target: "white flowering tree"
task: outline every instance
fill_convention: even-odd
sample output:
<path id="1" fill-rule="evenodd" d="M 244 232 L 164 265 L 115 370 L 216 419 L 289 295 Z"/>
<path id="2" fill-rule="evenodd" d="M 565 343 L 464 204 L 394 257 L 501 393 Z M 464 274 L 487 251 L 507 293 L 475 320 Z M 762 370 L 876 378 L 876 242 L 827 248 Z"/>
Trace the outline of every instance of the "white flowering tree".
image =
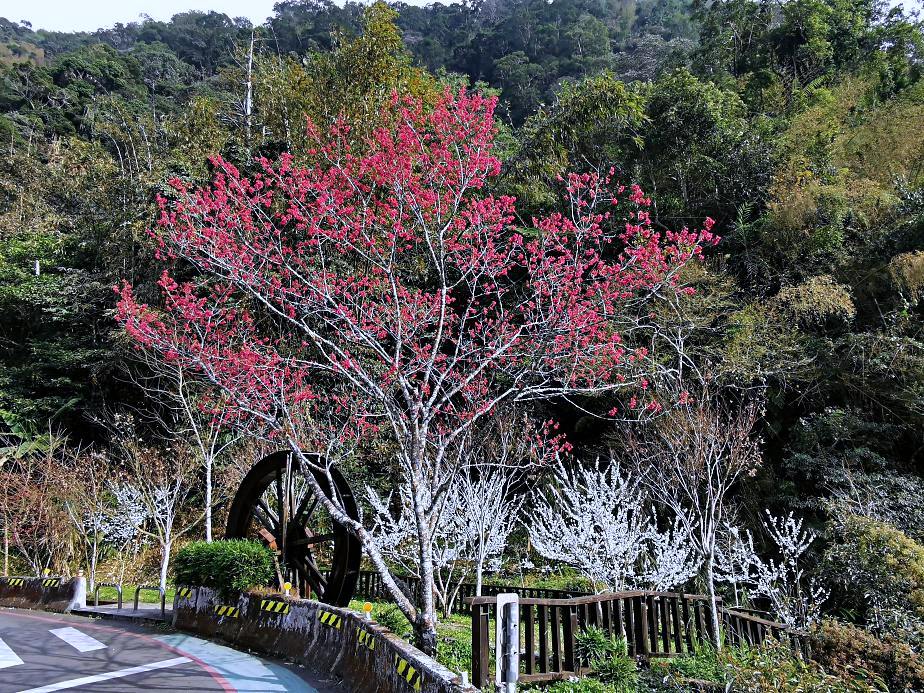
<path id="1" fill-rule="evenodd" d="M 197 466 L 193 455 L 183 446 L 155 449 L 144 446 L 136 436 L 126 435 L 119 440 L 129 476 L 122 489 L 133 507 L 143 506 L 146 521 L 140 526 L 140 534 L 158 543 L 161 555 L 158 584 L 165 589 L 170 558 L 176 540 L 188 532 L 202 520 L 204 512 L 190 514 L 182 512 L 187 509 L 187 503 L 195 488 L 195 473 Z"/>
<path id="2" fill-rule="evenodd" d="M 792 511 L 784 516 L 775 516 L 766 510 L 762 524 L 772 544 L 773 557 L 765 558 L 756 550 L 753 536 L 750 531 L 726 525 L 717 546 L 716 563 L 716 580 L 733 586 L 736 601 L 740 601 L 741 592 L 746 591 L 750 596 L 766 599 L 778 620 L 791 627 L 805 627 L 818 620 L 821 605 L 828 597 L 828 591 L 806 571 L 805 556 L 818 535 L 804 526 L 804 520 L 795 517 Z"/>
<path id="3" fill-rule="evenodd" d="M 720 533 L 716 544 L 715 565 L 715 581 L 730 585 L 734 592 L 736 604 L 740 606 L 742 589 L 748 587 L 752 582 L 752 569 L 757 556 L 754 546 L 753 536 L 749 530 L 743 530 L 727 523 Z"/>
<path id="4" fill-rule="evenodd" d="M 641 578 L 642 583 L 658 591 L 666 591 L 683 584 L 697 574 L 702 563 L 702 558 L 691 541 L 684 525 L 679 518 L 674 518 L 673 523 L 664 531 L 658 531 L 653 528 L 648 537 L 647 553 Z"/>
<path id="5" fill-rule="evenodd" d="M 510 492 L 510 475 L 506 468 L 497 466 L 464 469 L 450 482 L 431 531 L 434 562 L 434 586 L 436 597 L 444 616 L 449 616 L 462 584 L 475 572 L 479 592 L 484 569 L 489 560 L 501 557 L 513 528 L 519 503 Z M 405 483 L 385 499 L 367 486 L 367 496 L 373 512 L 372 538 L 378 550 L 406 573 L 417 577 L 417 521 L 411 501 L 411 486 Z"/>
<path id="6" fill-rule="evenodd" d="M 99 528 L 103 536 L 116 547 L 116 551 L 120 558 L 119 576 L 116 581 L 121 584 L 124 580 L 126 564 L 126 556 L 135 556 L 148 539 L 142 531 L 148 519 L 148 509 L 141 496 L 140 490 L 134 485 L 127 483 L 110 481 L 108 485 L 113 501 L 111 508 L 98 518 Z"/>
<path id="7" fill-rule="evenodd" d="M 461 504 L 465 532 L 469 539 L 469 553 L 474 567 L 476 584 L 476 595 L 481 597 L 484 570 L 489 561 L 500 559 L 505 551 L 509 538 L 515 527 L 522 503 L 512 492 L 513 476 L 507 468 L 500 466 L 476 468 L 474 476 L 470 473 L 462 476 L 458 486 L 458 499 Z"/>
<path id="8" fill-rule="evenodd" d="M 775 516 L 765 510 L 764 528 L 774 544 L 777 557 L 765 560 L 755 554 L 753 558 L 753 593 L 769 600 L 778 619 L 787 625 L 795 627 L 804 627 L 818 620 L 821 604 L 828 598 L 828 592 L 819 582 L 808 575 L 806 571 L 804 557 L 818 535 L 812 530 L 804 527 L 804 519 L 794 517 L 792 511 L 785 516 Z"/>
<path id="9" fill-rule="evenodd" d="M 538 492 L 533 499 L 534 510 L 527 528 L 534 549 L 546 559 L 574 566 L 596 585 L 612 590 L 646 586 L 661 590 L 681 584 L 697 573 L 699 562 L 682 524 L 675 520 L 666 532 L 659 532 L 656 519 L 637 477 L 625 474 L 616 462 L 603 463 L 598 459 L 594 463 L 567 468 L 560 461 L 553 467 L 554 481 L 547 489 Z"/>
<path id="10" fill-rule="evenodd" d="M 635 468 L 652 500 L 681 521 L 685 533 L 702 559 L 703 572 L 710 601 L 713 632 L 717 634 L 717 645 L 722 646 L 716 583 L 716 561 L 720 537 L 732 514 L 731 492 L 739 480 L 753 474 L 760 463 L 759 441 L 751 436 L 759 413 L 758 407 L 752 404 L 736 407 L 725 406 L 705 392 L 699 401 L 694 402 L 685 394 L 677 399 L 682 403 L 646 429 L 643 439 L 631 439 L 629 448 Z"/>

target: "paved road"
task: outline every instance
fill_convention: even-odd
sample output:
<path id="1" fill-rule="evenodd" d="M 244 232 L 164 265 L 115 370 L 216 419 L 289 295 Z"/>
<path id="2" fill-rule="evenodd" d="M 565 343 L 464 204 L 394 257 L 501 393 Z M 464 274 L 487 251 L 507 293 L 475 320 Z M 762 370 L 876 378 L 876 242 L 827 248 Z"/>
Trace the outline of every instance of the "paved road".
<path id="1" fill-rule="evenodd" d="M 132 691 L 181 691 L 185 693 L 212 691 L 243 691 L 265 693 L 329 693 L 335 689 L 314 681 L 299 669 L 265 660 L 197 638 L 133 624 L 112 622 L 104 623 L 86 618 L 16 610 L 0 610 L 0 693 L 46 693 L 74 689 L 96 693 L 124 693 Z"/>

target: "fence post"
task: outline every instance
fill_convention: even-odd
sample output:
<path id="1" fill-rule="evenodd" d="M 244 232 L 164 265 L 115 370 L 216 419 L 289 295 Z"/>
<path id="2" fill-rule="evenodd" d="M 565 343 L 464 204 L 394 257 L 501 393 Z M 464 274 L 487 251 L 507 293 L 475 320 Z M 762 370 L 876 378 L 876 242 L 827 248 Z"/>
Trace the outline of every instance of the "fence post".
<path id="1" fill-rule="evenodd" d="M 481 689 L 488 685 L 489 657 L 489 605 L 482 603 L 474 603 L 471 610 L 472 626 L 472 682 L 476 688 Z"/>
<path id="2" fill-rule="evenodd" d="M 575 635 L 579 630 L 577 608 L 573 605 L 567 607 L 563 624 L 564 646 L 564 655 L 563 670 L 577 673 L 579 666 L 575 653 Z"/>

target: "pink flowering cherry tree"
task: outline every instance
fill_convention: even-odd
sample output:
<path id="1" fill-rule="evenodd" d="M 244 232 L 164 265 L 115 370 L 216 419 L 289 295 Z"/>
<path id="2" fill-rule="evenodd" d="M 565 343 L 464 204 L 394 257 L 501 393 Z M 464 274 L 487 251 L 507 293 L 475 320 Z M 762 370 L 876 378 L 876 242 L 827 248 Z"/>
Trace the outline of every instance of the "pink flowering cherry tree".
<path id="1" fill-rule="evenodd" d="M 308 167 L 296 166 L 287 154 L 275 162 L 259 160 L 259 172 L 249 177 L 218 157 L 212 184 L 198 189 L 173 179 L 170 199 L 161 199 L 156 236 L 165 265 L 157 306 L 145 305 L 127 284 L 119 288 L 118 319 L 139 347 L 189 368 L 212 385 L 226 415 L 256 435 L 270 436 L 291 448 L 303 467 L 337 464 L 337 451 L 368 436 L 385 437 L 394 449 L 401 482 L 409 483 L 423 601 L 416 606 L 400 589 L 365 525 L 349 518 L 335 497 L 323 501 L 330 515 L 356 533 L 425 651 L 435 651 L 433 527 L 459 462 L 458 443 L 505 405 L 639 387 L 638 408 L 661 406 L 639 384 L 653 369 L 651 314 L 642 303 L 687 291 L 678 279 L 682 266 L 700 256 L 703 245 L 716 242 L 708 219 L 703 229 L 661 233 L 651 227 L 642 191 L 614 186 L 607 175 L 570 175 L 564 183 L 564 212 L 533 220 L 529 233 L 516 227 L 514 199 L 485 191 L 501 164 L 492 152 L 495 102 L 476 93 L 447 91 L 434 107 L 394 98 L 394 125 L 377 131 L 356 155 L 345 125 L 319 136 Z M 327 453 L 318 464 L 314 452 Z"/>

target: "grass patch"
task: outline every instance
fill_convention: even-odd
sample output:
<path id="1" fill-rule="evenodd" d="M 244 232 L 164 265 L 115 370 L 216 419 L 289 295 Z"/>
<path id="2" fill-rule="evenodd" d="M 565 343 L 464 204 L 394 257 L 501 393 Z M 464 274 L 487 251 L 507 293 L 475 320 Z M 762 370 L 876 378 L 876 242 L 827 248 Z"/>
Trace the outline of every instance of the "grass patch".
<path id="1" fill-rule="evenodd" d="M 99 603 L 108 602 L 116 603 L 118 597 L 117 590 L 111 587 L 101 587 L 99 590 Z M 123 607 L 127 608 L 131 608 L 133 604 L 134 594 L 137 585 L 123 585 Z M 159 603 L 159 597 L 157 591 L 143 590 L 139 596 L 139 603 L 150 604 Z M 173 604 L 175 593 L 175 588 L 168 586 L 166 590 L 166 602 L 168 609 Z M 88 604 L 93 604 L 93 596 L 91 593 L 88 597 Z"/>

